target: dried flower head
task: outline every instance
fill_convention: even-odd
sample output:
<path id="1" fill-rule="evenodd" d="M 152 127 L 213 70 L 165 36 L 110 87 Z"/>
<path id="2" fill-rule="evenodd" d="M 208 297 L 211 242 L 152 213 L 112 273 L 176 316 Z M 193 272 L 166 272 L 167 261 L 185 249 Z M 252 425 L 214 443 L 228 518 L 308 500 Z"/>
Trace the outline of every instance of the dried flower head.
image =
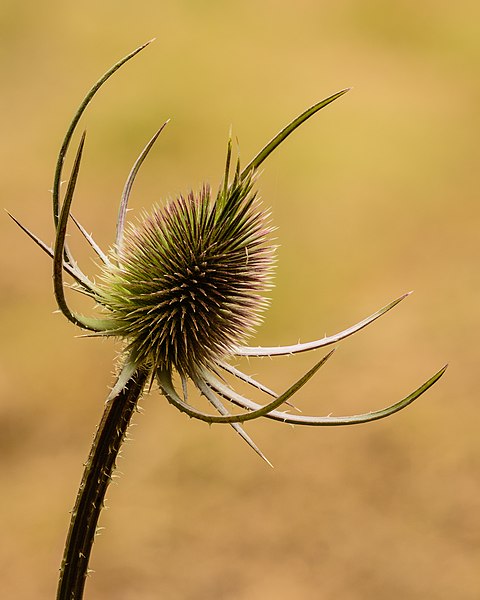
<path id="1" fill-rule="evenodd" d="M 336 343 L 365 327 L 390 310 L 409 294 L 404 295 L 358 323 L 337 334 L 306 343 L 282 347 L 252 347 L 243 345 L 260 318 L 266 305 L 264 294 L 270 286 L 274 250 L 268 213 L 259 205 L 254 188 L 259 166 L 300 124 L 348 91 L 343 90 L 314 105 L 291 122 L 265 146 L 242 171 L 238 161 L 231 177 L 231 140 L 228 144 L 225 172 L 218 193 L 213 196 L 208 186 L 146 213 L 135 223 L 125 226 L 128 198 L 138 170 L 165 125 L 154 135 L 137 160 L 128 177 L 120 203 L 115 244 L 109 254 L 104 253 L 71 214 L 71 207 L 85 141 L 85 133 L 81 138 L 64 197 L 60 203 L 60 185 L 65 155 L 81 116 L 97 91 L 114 72 L 141 50 L 142 46 L 115 65 L 93 86 L 80 106 L 67 132 L 58 159 L 53 190 L 53 211 L 56 234 L 55 245 L 52 249 L 17 221 L 20 226 L 53 260 L 54 290 L 60 311 L 74 324 L 98 335 L 117 337 L 124 341 L 123 366 L 108 399 L 121 393 L 138 368 L 148 372 L 150 379 L 155 378 L 168 401 L 189 416 L 211 423 L 228 423 L 264 458 L 262 453 L 244 431 L 241 423 L 264 416 L 284 423 L 329 426 L 370 422 L 395 413 L 415 400 L 441 377 L 445 367 L 404 399 L 384 409 L 353 416 L 305 416 L 279 410 L 315 373 L 333 353 L 327 354 L 285 392 L 279 395 L 228 363 L 234 356 L 279 356 L 314 350 Z M 102 271 L 99 283 L 94 283 L 80 270 L 65 242 L 69 219 L 74 221 L 102 262 Z M 99 317 L 87 317 L 70 310 L 64 294 L 63 271 L 75 279 L 75 287 L 91 297 L 104 310 Z M 262 406 L 235 391 L 219 374 L 224 370 L 274 399 Z M 209 401 L 219 414 L 205 413 L 190 403 L 186 392 L 189 379 Z M 244 412 L 232 415 L 223 401 L 239 406 Z M 179 374 L 183 392 L 177 392 L 172 376 Z"/>

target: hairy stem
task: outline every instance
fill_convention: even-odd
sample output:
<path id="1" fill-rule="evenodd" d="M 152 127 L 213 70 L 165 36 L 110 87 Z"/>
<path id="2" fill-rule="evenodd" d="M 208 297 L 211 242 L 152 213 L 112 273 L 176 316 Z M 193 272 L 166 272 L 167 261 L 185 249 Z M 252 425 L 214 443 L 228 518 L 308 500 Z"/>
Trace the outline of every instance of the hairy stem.
<path id="1" fill-rule="evenodd" d="M 85 468 L 73 511 L 60 572 L 57 600 L 82 600 L 89 559 L 100 513 L 103 507 L 106 491 L 111 480 L 117 458 L 128 427 L 149 374 L 148 369 L 139 368 L 119 393 L 108 401 L 96 434 Z"/>

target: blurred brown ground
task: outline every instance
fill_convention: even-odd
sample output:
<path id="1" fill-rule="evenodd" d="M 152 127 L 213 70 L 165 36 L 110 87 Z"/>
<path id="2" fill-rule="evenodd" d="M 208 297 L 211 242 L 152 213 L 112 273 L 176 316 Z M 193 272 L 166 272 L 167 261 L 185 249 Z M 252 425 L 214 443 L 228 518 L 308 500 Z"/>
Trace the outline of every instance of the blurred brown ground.
<path id="1" fill-rule="evenodd" d="M 116 206 L 129 166 L 152 133 L 168 116 L 173 119 L 141 172 L 132 203 L 136 211 L 205 182 L 220 183 L 228 128 L 232 124 L 245 162 L 286 122 L 316 100 L 349 85 L 356 89 L 311 120 L 267 161 L 259 186 L 264 203 L 271 206 L 281 248 L 272 305 L 255 343 L 289 343 L 339 331 L 411 288 L 416 293 L 378 323 L 344 343 L 328 366 L 304 389 L 298 402 L 305 412 L 344 414 L 378 408 L 408 393 L 448 361 L 447 376 L 412 407 L 390 419 L 367 426 L 308 430 L 265 421 L 247 428 L 275 465 L 271 471 L 227 428 L 205 426 L 177 413 L 156 391 L 145 397 L 118 469 L 124 474 L 110 491 L 101 523 L 106 529 L 95 545 L 85 598 L 98 600 L 209 599 L 441 599 L 472 600 L 480 598 L 480 492 L 479 397 L 480 263 L 478 179 L 480 3 L 437 1 L 241 2 L 71 2 L 21 3 L 5 0 L 0 11 L 1 112 L 1 203 L 50 243 L 52 235 L 49 199 L 55 156 L 70 117 L 90 84 L 114 61 L 152 36 L 158 40 L 108 84 L 86 115 L 87 148 L 74 211 L 105 248 L 113 240 Z M 54 309 L 49 260 L 5 217 L 1 217 L 0 496 L 0 587 L 3 599 L 53 599 L 68 520 L 81 472 L 112 376 L 113 343 L 83 338 Z M 320 354 L 251 362 L 244 367 L 281 391 Z M 72 242 L 85 269 L 93 275 L 96 268 L 83 242 L 72 234 Z"/>

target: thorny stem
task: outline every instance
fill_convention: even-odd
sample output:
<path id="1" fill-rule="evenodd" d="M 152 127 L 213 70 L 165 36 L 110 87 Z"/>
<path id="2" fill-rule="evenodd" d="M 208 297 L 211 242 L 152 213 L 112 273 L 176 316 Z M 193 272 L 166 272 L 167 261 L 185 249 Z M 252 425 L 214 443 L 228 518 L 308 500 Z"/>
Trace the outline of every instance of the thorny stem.
<path id="1" fill-rule="evenodd" d="M 60 576 L 56 600 L 81 600 L 88 570 L 89 559 L 97 528 L 98 521 L 104 502 L 106 491 L 111 480 L 119 452 L 132 416 L 136 408 L 149 374 L 149 369 L 139 367 L 122 390 L 107 403 L 88 458 L 73 511 L 60 572 Z"/>

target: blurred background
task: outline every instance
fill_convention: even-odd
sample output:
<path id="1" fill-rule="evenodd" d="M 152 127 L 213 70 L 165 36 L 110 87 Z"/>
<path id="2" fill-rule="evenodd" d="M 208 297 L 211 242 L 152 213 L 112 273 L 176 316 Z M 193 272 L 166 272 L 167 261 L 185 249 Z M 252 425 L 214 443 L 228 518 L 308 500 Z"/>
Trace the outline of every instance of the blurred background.
<path id="1" fill-rule="evenodd" d="M 263 200 L 272 210 L 280 247 L 272 305 L 254 344 L 287 344 L 332 334 L 356 322 L 408 290 L 416 292 L 384 318 L 342 343 L 329 363 L 296 399 L 304 413 L 341 415 L 374 410 L 402 398 L 449 361 L 446 376 L 410 408 L 382 422 L 346 428 L 296 428 L 269 421 L 252 423 L 246 428 L 276 467 L 270 470 L 228 427 L 209 427 L 178 414 L 155 389 L 145 397 L 118 466 L 120 477 L 108 492 L 108 506 L 99 523 L 105 528 L 94 547 L 86 598 L 126 600 L 263 599 L 480 599 L 480 511 L 479 386 L 480 268 L 478 177 L 480 6 L 478 2 L 360 0 L 237 3 L 213 1 L 145 2 L 106 1 L 23 3 L 3 0 L 0 10 L 1 204 L 50 244 L 53 238 L 49 192 L 57 152 L 69 121 L 88 87 L 115 61 L 153 36 L 158 40 L 108 82 L 84 117 L 89 136 L 73 212 L 105 249 L 113 240 L 118 200 L 130 165 L 162 121 L 172 118 L 142 170 L 132 197 L 133 214 L 210 181 L 215 190 L 222 176 L 228 130 L 232 124 L 244 164 L 285 124 L 314 102 L 349 85 L 354 89 L 303 126 L 267 161 L 258 186 Z M 117 345 L 85 337 L 55 311 L 49 259 L 5 216 L 1 217 L 0 478 L 2 527 L 0 579 L 3 597 L 24 600 L 53 598 L 69 517 L 85 460 L 111 384 Z M 274 389 L 283 390 L 322 355 L 318 354 L 236 363 Z M 86 244 L 72 231 L 71 243 L 83 268 L 93 276 L 98 270 Z M 90 308 L 78 295 L 71 302 L 86 311 Z"/>

